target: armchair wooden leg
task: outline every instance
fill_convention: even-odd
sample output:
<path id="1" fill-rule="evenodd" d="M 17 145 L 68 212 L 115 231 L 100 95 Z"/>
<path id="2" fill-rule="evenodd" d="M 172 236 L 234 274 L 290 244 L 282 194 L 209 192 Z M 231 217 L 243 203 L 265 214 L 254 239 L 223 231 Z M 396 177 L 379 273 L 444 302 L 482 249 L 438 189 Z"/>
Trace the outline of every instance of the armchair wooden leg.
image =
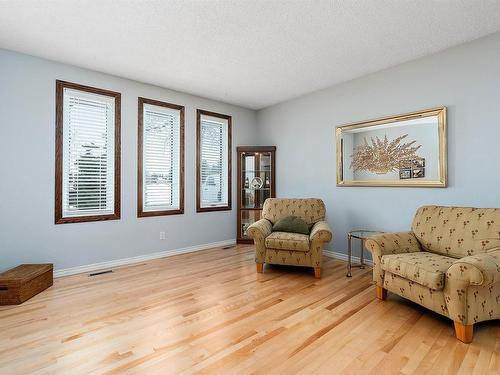
<path id="1" fill-rule="evenodd" d="M 256 263 L 256 267 L 257 273 L 263 273 L 263 268 L 264 264 L 262 263 Z"/>
<path id="2" fill-rule="evenodd" d="M 320 279 L 321 277 L 321 267 L 314 267 L 314 272 L 315 278 Z"/>
<path id="3" fill-rule="evenodd" d="M 385 300 L 387 297 L 387 290 L 379 286 L 376 286 L 376 297 L 380 300 Z"/>
<path id="4" fill-rule="evenodd" d="M 455 331 L 457 339 L 465 343 L 471 343 L 473 338 L 473 325 L 464 325 L 460 323 L 455 321 L 454 323 Z"/>

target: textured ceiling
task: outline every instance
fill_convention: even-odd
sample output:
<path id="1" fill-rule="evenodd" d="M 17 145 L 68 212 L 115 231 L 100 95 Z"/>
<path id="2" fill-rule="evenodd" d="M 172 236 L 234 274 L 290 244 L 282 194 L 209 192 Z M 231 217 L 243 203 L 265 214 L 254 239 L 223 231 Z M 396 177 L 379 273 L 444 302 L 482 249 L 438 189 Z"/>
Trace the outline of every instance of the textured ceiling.
<path id="1" fill-rule="evenodd" d="M 316 90 L 429 54 L 500 30 L 500 0 L 356 0 L 316 1 L 236 0 L 232 1 L 152 0 L 35 0 L 2 0 L 0 4 L 0 47 L 104 72 L 248 107 L 258 109 Z"/>

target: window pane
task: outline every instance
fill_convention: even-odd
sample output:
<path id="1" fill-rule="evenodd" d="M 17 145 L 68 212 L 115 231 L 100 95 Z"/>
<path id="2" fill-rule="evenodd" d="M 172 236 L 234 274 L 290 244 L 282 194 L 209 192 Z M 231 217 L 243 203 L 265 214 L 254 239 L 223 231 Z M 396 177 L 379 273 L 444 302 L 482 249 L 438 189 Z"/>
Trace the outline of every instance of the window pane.
<path id="1" fill-rule="evenodd" d="M 143 113 L 143 211 L 149 211 L 180 210 L 180 137 L 181 127 L 180 120 L 181 114 L 180 110 L 144 103 Z"/>
<path id="2" fill-rule="evenodd" d="M 199 113 L 199 138 L 200 142 L 199 157 L 199 174 L 200 178 L 199 195 L 200 195 L 199 204 L 200 208 L 225 208 L 229 206 L 229 177 L 228 173 L 229 159 L 229 130 L 230 124 L 227 116 L 219 117 Z"/>
<path id="3" fill-rule="evenodd" d="M 62 217 L 75 217 L 114 214 L 114 177 L 115 102 L 116 98 L 68 88 L 63 89 L 63 177 Z"/>

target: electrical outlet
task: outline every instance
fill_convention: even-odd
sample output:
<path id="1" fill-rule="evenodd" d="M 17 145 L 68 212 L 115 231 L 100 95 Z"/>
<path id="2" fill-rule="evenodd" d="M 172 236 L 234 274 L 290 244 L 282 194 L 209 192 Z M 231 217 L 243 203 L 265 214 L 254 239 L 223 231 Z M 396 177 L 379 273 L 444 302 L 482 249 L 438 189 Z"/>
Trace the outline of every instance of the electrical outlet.
<path id="1" fill-rule="evenodd" d="M 163 230 L 161 233 L 160 231 L 160 240 L 165 240 L 166 238 L 166 234 Z"/>

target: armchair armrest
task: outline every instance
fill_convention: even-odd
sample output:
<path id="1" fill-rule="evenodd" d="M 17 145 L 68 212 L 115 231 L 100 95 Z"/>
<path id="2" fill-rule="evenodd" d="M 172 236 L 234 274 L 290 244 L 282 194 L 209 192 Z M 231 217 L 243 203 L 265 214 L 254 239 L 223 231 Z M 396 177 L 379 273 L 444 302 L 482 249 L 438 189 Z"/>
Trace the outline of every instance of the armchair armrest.
<path id="1" fill-rule="evenodd" d="M 248 227 L 247 230 L 248 235 L 253 239 L 264 239 L 272 233 L 272 225 L 270 221 L 266 219 L 260 219 Z"/>
<path id="2" fill-rule="evenodd" d="M 446 275 L 444 291 L 446 306 L 451 319 L 464 325 L 471 325 L 479 321 L 497 318 L 500 316 L 495 308 L 494 296 L 492 292 L 500 284 L 500 250 L 493 250 L 493 251 L 465 257 L 457 260 L 448 268 Z M 492 299 L 494 305 L 489 307 L 485 308 Z"/>
<path id="3" fill-rule="evenodd" d="M 413 232 L 399 232 L 395 233 L 386 233 L 369 237 L 365 242 L 366 249 L 372 253 L 373 267 L 373 279 L 375 284 L 379 287 L 384 288 L 384 281 L 385 273 L 381 268 L 381 259 L 383 255 L 389 254 L 408 253 L 421 251 L 421 246 Z"/>
<path id="4" fill-rule="evenodd" d="M 332 232 L 327 222 L 325 221 L 318 221 L 312 226 L 309 238 L 310 239 L 311 261 L 313 267 L 317 268 L 321 268 L 322 262 L 322 253 L 324 245 L 332 240 Z"/>
<path id="5" fill-rule="evenodd" d="M 495 250 L 497 251 L 488 252 L 462 258 L 455 261 L 446 272 L 447 282 L 468 285 L 489 285 L 500 281 L 500 250 Z"/>
<path id="6" fill-rule="evenodd" d="M 314 224 L 311 230 L 310 237 L 310 241 L 313 242 L 313 241 L 318 242 L 322 242 L 326 243 L 331 241 L 332 239 L 332 232 L 327 222 L 325 221 L 319 221 Z"/>
<path id="7" fill-rule="evenodd" d="M 265 219 L 261 219 L 251 224 L 247 229 L 247 233 L 254 241 L 255 246 L 256 250 L 255 255 L 255 260 L 261 268 L 258 268 L 258 272 L 262 272 L 262 265 L 265 261 L 266 253 L 265 238 L 272 233 L 272 224 L 269 220 Z"/>
<path id="8" fill-rule="evenodd" d="M 413 233 L 414 232 L 398 232 L 394 233 L 385 233 L 369 237 L 366 241 L 365 248 L 371 252 L 373 257 L 377 256 L 377 257 L 381 258 L 381 256 L 389 254 L 394 254 L 416 252 L 421 251 L 421 245 Z"/>

